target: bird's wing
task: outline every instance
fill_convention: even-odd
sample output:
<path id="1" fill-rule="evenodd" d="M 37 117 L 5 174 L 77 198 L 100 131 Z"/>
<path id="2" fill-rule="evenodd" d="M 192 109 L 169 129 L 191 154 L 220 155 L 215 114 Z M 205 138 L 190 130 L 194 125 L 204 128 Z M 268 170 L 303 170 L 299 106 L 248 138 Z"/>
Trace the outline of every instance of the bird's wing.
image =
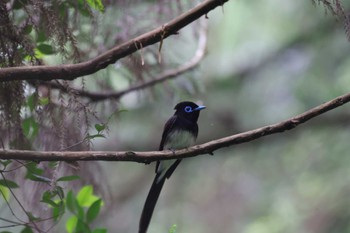
<path id="1" fill-rule="evenodd" d="M 166 123 L 164 127 L 164 128 L 161 141 L 159 148 L 160 152 L 161 151 L 164 149 L 164 145 L 166 141 L 167 137 L 172 130 L 174 126 L 176 121 L 178 120 L 178 116 L 175 115 L 171 117 Z"/>
<path id="2" fill-rule="evenodd" d="M 164 149 L 164 145 L 166 141 L 168 136 L 169 136 L 169 133 L 173 128 L 178 117 L 175 115 L 174 115 L 167 121 L 164 127 L 164 128 L 161 141 L 159 148 L 160 152 L 161 151 Z M 156 174 L 159 170 L 160 163 L 158 160 L 156 166 L 155 170 Z M 174 170 L 176 168 L 175 166 Z"/>

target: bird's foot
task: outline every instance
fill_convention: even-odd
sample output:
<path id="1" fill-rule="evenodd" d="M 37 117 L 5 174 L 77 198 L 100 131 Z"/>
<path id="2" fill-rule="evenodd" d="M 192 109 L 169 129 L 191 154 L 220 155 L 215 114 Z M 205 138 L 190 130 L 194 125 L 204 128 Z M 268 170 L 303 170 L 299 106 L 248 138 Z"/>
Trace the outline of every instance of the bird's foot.
<path id="1" fill-rule="evenodd" d="M 175 152 L 176 150 L 172 148 L 169 148 L 169 149 L 173 154 L 174 156 L 175 154 Z"/>

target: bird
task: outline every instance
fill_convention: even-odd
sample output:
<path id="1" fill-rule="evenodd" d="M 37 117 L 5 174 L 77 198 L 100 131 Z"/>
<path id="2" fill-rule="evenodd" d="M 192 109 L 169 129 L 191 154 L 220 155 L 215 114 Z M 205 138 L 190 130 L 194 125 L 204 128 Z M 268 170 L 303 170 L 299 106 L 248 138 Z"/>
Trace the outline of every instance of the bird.
<path id="1" fill-rule="evenodd" d="M 186 148 L 194 144 L 198 134 L 198 128 L 197 121 L 199 117 L 200 110 L 207 108 L 189 101 L 185 101 L 177 104 L 174 109 L 175 111 L 174 115 L 165 123 L 159 148 L 160 151 L 165 150 L 169 150 L 173 151 Z M 153 213 L 155 207 L 161 191 L 166 179 L 169 179 L 172 174 L 181 161 L 181 159 L 177 159 L 175 160 L 167 160 L 157 161 L 156 168 L 156 174 L 146 199 L 142 212 L 139 224 L 139 233 L 146 233 L 152 217 Z"/>

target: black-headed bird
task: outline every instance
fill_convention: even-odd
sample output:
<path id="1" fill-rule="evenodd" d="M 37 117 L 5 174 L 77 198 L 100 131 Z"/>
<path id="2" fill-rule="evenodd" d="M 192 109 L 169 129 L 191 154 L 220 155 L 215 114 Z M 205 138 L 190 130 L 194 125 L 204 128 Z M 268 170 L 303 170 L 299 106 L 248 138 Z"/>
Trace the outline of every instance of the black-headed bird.
<path id="1" fill-rule="evenodd" d="M 165 124 L 159 148 L 159 150 L 173 150 L 183 149 L 188 147 L 194 145 L 196 139 L 198 134 L 198 128 L 197 121 L 201 110 L 205 108 L 205 106 L 199 106 L 193 102 L 185 101 L 177 104 L 174 109 L 176 110 L 173 116 Z M 158 161 L 156 167 L 156 175 L 153 182 L 144 205 L 139 224 L 139 233 L 146 233 L 156 204 L 162 188 L 166 179 L 170 177 L 178 165 L 181 161 L 181 158 L 176 160 L 168 160 Z"/>

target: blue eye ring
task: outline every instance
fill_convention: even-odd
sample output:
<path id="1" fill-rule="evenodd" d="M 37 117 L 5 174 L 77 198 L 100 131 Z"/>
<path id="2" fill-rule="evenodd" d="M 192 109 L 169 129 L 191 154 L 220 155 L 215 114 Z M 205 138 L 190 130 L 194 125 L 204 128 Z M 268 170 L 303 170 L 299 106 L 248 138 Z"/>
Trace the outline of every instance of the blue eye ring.
<path id="1" fill-rule="evenodd" d="M 193 111 L 191 107 L 189 106 L 187 106 L 184 108 L 185 112 L 189 113 Z"/>

